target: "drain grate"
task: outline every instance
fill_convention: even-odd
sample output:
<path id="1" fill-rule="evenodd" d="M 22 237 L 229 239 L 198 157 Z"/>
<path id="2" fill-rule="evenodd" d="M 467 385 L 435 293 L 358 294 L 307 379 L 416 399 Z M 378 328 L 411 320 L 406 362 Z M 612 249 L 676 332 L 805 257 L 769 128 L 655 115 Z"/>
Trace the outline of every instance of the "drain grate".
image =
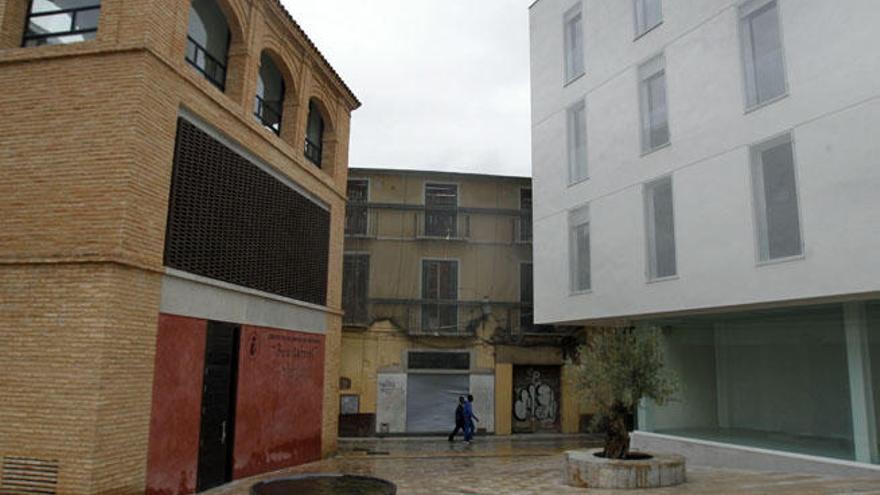
<path id="1" fill-rule="evenodd" d="M 48 460 L 25 457 L 11 456 L 4 456 L 2 460 L 2 469 L 0 469 L 0 495 L 56 495 L 58 478 L 59 464 L 57 460 Z"/>

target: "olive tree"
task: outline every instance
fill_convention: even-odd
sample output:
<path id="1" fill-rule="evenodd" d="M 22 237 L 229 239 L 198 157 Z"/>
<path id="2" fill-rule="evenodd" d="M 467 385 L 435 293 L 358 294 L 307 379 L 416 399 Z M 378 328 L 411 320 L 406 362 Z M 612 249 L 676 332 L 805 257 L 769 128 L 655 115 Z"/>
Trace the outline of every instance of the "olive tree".
<path id="1" fill-rule="evenodd" d="M 592 427 L 598 430 L 605 429 L 604 454 L 605 458 L 624 459 L 629 455 L 630 438 L 626 423 L 626 415 L 636 408 L 641 398 L 650 399 L 661 405 L 672 399 L 677 390 L 677 379 L 664 365 L 661 343 L 661 331 L 655 328 L 647 329 L 630 328 L 598 329 L 589 331 L 585 343 L 579 348 L 576 361 L 571 363 L 574 367 L 580 398 L 595 408 Z"/>

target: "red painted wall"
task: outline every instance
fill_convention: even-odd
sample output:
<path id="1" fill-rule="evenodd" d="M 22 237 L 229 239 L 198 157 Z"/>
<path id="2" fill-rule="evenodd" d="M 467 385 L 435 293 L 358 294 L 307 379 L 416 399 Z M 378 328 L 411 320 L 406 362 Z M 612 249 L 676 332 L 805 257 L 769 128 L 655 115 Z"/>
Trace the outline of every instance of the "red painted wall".
<path id="1" fill-rule="evenodd" d="M 172 495 L 193 493 L 195 489 L 199 442 L 200 413 L 205 350 L 206 324 L 204 320 L 160 314 L 157 336 L 146 482 L 148 495 Z"/>
<path id="2" fill-rule="evenodd" d="M 321 441 L 324 367 L 324 337 L 320 335 L 248 326 L 243 326 L 241 336 L 235 429 L 234 466 L 233 475 L 236 479 L 316 460 L 321 457 Z"/>

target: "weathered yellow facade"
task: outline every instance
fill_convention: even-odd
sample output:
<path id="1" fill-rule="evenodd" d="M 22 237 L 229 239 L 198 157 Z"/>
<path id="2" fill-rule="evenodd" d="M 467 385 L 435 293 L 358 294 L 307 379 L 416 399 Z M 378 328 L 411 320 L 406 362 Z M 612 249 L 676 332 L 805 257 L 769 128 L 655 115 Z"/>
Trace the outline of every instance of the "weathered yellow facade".
<path id="1" fill-rule="evenodd" d="M 452 429 L 456 393 L 447 401 L 429 393 L 416 399 L 414 386 L 432 381 L 464 384 L 470 376 L 468 391 L 475 395 L 475 412 L 482 418 L 478 427 L 502 436 L 515 431 L 514 406 L 523 390 L 515 391 L 515 373 L 533 373 L 531 366 L 554 375 L 552 407 L 556 421 L 545 420 L 539 431 L 578 432 L 581 413 L 564 363 L 562 347 L 573 342 L 572 329 L 541 328 L 531 325 L 531 182 L 528 178 L 433 172 L 351 169 L 349 184 L 349 210 L 345 241 L 346 263 L 343 304 L 346 314 L 342 340 L 340 401 L 351 401 L 340 418 L 342 435 L 425 433 L 439 431 L 436 421 L 430 428 L 412 414 L 424 415 L 422 399 L 436 402 Z M 468 354 L 467 369 L 424 369 L 409 362 L 413 353 L 446 353 Z M 430 297 L 430 262 L 449 263 L 454 291 L 439 303 Z M 433 329 L 431 319 L 424 315 L 438 307 L 449 308 L 452 324 Z M 454 198 L 446 208 L 432 208 L 429 190 L 436 187 Z M 349 279 L 361 277 L 360 285 Z"/>

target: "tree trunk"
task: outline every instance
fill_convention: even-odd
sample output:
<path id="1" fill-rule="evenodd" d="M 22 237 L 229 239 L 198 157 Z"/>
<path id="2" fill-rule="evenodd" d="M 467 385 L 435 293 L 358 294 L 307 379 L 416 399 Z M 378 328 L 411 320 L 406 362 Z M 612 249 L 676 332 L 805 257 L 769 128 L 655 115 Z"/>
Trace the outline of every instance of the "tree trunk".
<path id="1" fill-rule="evenodd" d="M 624 459 L 629 455 L 630 438 L 625 419 L 626 409 L 619 405 L 615 405 L 612 409 L 612 413 L 608 420 L 604 448 L 604 457 L 612 459 Z"/>

